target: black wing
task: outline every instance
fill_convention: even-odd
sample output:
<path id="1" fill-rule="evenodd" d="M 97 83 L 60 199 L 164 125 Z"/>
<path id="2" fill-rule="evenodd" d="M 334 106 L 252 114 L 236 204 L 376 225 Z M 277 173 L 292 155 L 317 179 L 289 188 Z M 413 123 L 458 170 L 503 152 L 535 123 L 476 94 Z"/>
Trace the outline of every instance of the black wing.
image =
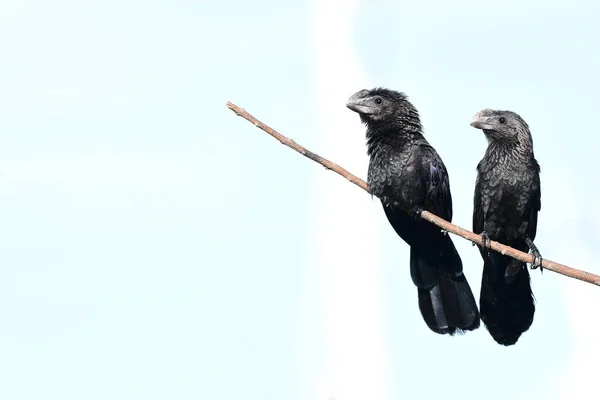
<path id="1" fill-rule="evenodd" d="M 484 214 L 482 197 L 481 184 L 479 169 L 481 163 L 480 161 L 477 168 L 478 172 L 476 180 L 475 190 L 474 197 L 473 222 L 473 233 L 480 234 L 484 229 Z"/>
<path id="2" fill-rule="evenodd" d="M 435 150 L 429 145 L 421 145 L 421 161 L 422 163 L 421 176 L 425 187 L 426 193 L 424 204 L 425 209 L 450 222 L 452 219 L 452 199 L 450 189 L 449 176 L 445 166 L 441 158 Z"/>
<path id="3" fill-rule="evenodd" d="M 540 174 L 540 169 L 539 165 L 534 158 L 534 169 L 532 183 L 532 189 L 530 197 L 528 206 L 529 210 L 529 221 L 527 229 L 527 235 L 531 240 L 535 240 L 537 229 L 538 213 L 541 209 L 541 199 Z"/>

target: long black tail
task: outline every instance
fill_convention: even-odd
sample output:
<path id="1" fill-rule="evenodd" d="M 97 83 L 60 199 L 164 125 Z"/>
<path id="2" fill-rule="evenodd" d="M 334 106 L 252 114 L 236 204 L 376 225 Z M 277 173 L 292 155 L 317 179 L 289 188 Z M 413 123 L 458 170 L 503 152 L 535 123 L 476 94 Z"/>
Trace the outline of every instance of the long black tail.
<path id="1" fill-rule="evenodd" d="M 411 273 L 413 281 L 418 288 L 418 295 L 419 307 L 424 320 L 432 331 L 441 334 L 454 334 L 477 329 L 480 324 L 480 316 L 474 296 L 468 283 L 462 272 L 462 261 L 450 237 L 440 234 L 437 239 L 428 243 L 416 244 L 412 246 L 410 255 Z"/>
<path id="2" fill-rule="evenodd" d="M 485 258 L 482 281 L 480 303 L 481 317 L 487 329 L 496 342 L 502 345 L 507 346 L 515 344 L 523 333 L 528 330 L 533 321 L 535 310 L 534 298 L 530 284 L 530 276 L 526 264 L 495 252 L 490 252 L 490 256 Z M 518 271 L 515 276 L 511 271 Z"/>

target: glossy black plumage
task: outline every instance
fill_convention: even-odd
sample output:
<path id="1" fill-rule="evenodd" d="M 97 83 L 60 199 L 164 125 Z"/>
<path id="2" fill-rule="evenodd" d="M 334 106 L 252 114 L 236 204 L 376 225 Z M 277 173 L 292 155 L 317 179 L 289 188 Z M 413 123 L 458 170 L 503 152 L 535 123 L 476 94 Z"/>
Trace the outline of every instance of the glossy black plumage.
<path id="1" fill-rule="evenodd" d="M 348 100 L 347 107 L 360 114 L 362 122 L 366 124 L 367 152 L 370 158 L 367 183 L 371 193 L 380 199 L 389 222 L 400 237 L 410 245 L 410 270 L 412 279 L 418 290 L 418 302 L 421 313 L 430 330 L 442 334 L 449 334 L 476 329 L 480 323 L 479 314 L 473 294 L 462 272 L 462 261 L 449 235 L 444 233 L 437 227 L 419 217 L 419 209 L 427 210 L 447 220 L 452 220 L 452 201 L 448 173 L 439 155 L 423 136 L 418 112 L 403 93 L 381 88 L 359 91 Z"/>
<path id="2" fill-rule="evenodd" d="M 488 141 L 488 147 L 483 158 L 477 166 L 478 172 L 474 198 L 473 231 L 479 234 L 484 233 L 491 239 L 505 244 L 525 252 L 529 250 L 528 240 L 534 241 L 536 234 L 538 213 L 541 207 L 540 176 L 540 168 L 534 156 L 532 138 L 527 123 L 514 112 L 485 109 L 476 114 L 471 125 L 484 131 Z M 489 332 L 497 343 L 507 346 L 515 344 L 523 332 L 527 331 L 533 322 L 535 307 L 533 294 L 531 289 L 529 272 L 525 263 L 480 247 L 480 251 L 484 262 L 480 300 L 481 317 Z"/>

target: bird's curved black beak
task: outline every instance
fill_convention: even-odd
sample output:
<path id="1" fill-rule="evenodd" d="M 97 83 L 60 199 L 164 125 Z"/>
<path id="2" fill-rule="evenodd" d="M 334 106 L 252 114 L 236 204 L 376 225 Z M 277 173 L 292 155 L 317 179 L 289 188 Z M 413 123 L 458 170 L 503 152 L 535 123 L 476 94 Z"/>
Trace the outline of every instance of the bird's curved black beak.
<path id="1" fill-rule="evenodd" d="M 368 103 L 368 99 L 369 90 L 364 89 L 359 91 L 353 95 L 347 100 L 346 105 L 349 109 L 356 112 L 360 114 L 372 114 L 372 107 Z"/>
<path id="2" fill-rule="evenodd" d="M 475 114 L 470 124 L 474 128 L 485 130 L 489 130 L 493 129 L 493 125 L 491 122 L 491 117 L 489 114 L 489 110 L 485 109 Z"/>

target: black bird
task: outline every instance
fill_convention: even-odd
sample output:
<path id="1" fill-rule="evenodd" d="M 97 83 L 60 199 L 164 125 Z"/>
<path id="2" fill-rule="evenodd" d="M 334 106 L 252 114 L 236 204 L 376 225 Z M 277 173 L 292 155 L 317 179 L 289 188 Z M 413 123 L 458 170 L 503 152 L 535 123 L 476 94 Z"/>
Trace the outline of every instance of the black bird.
<path id="1" fill-rule="evenodd" d="M 368 190 L 380 199 L 389 222 L 397 233 L 410 247 L 410 269 L 413 282 L 418 287 L 418 303 L 423 318 L 431 330 L 440 334 L 451 334 L 479 328 L 480 318 L 475 299 L 462 270 L 462 261 L 449 235 L 427 221 L 420 218 L 421 210 L 427 210 L 449 221 L 452 219 L 452 203 L 448 173 L 439 155 L 423 136 L 418 112 L 403 93 L 381 88 L 361 90 L 347 100 L 347 107 L 359 114 L 362 122 L 366 125 L 367 152 L 370 158 L 368 173 Z"/>
<path id="2" fill-rule="evenodd" d="M 488 146 L 484 156 L 476 168 L 478 172 L 474 196 L 473 233 L 481 234 L 484 244 L 480 249 L 484 264 L 480 300 L 481 317 L 489 332 L 497 343 L 507 346 L 515 344 L 523 332 L 527 331 L 533 322 L 535 308 L 529 273 L 525 263 L 489 250 L 489 239 L 494 240 L 525 252 L 531 251 L 535 261 L 531 268 L 541 266 L 541 256 L 533 242 L 536 236 L 538 213 L 541 207 L 540 176 L 540 166 L 534 157 L 532 137 L 527 123 L 515 112 L 484 109 L 475 115 L 471 124 L 475 128 L 482 129 L 488 141 Z"/>

